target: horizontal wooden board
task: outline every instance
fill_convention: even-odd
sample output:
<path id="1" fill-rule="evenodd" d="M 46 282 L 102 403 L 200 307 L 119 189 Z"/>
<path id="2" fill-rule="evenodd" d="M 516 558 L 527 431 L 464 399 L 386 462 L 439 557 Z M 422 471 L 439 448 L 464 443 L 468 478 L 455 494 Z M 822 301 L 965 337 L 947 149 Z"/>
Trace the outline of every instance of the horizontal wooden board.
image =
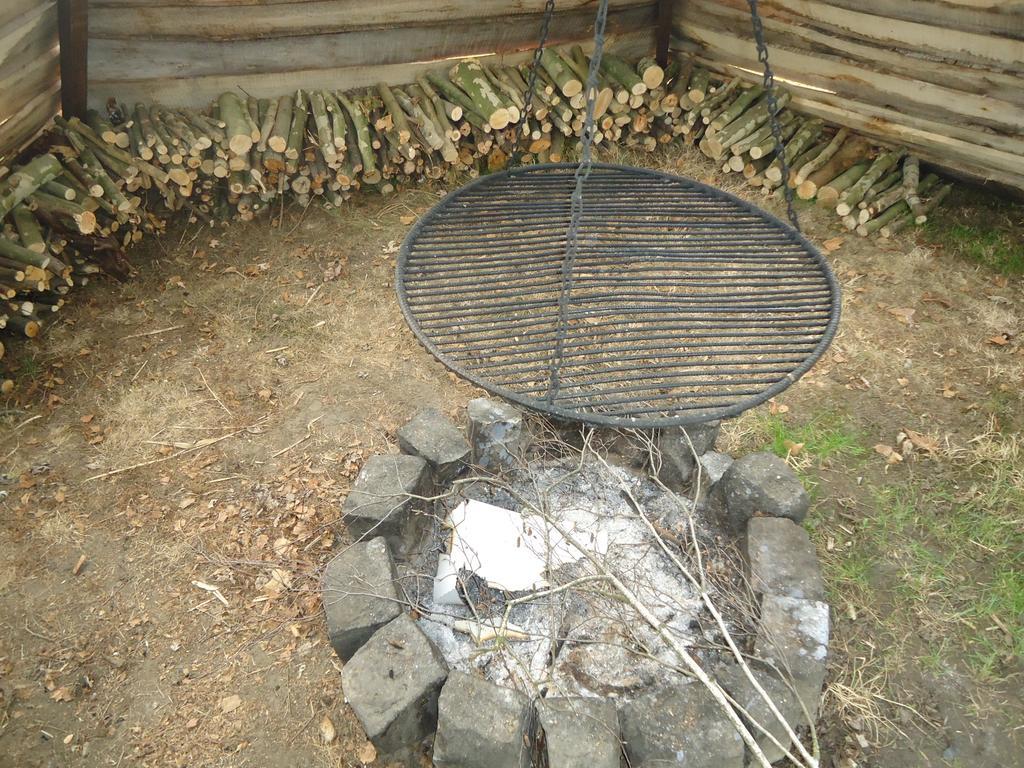
<path id="1" fill-rule="evenodd" d="M 511 51 L 534 47 L 540 26 L 540 16 L 499 17 L 480 24 L 438 24 L 418 27 L 374 28 L 348 32 L 257 40 L 210 42 L 91 38 L 89 48 L 90 77 L 100 82 L 265 74 L 298 70 L 339 68 L 369 64 L 386 65 L 482 53 Z M 557 13 L 551 23 L 551 41 L 574 40 L 586 36 L 593 20 L 591 10 Z M 653 23 L 655 4 L 609 12 L 608 27 L 613 34 L 649 27 Z"/>
<path id="2" fill-rule="evenodd" d="M 763 18 L 766 40 L 770 51 L 779 46 L 802 51 L 815 55 L 838 57 L 879 72 L 919 80 L 977 96 L 987 96 L 1024 107 L 1024 91 L 1020 75 L 1012 74 L 923 57 L 909 57 L 905 51 L 895 50 L 889 46 L 873 44 L 839 35 L 820 32 L 805 26 L 799 26 L 786 17 L 773 15 Z M 744 38 L 749 37 L 750 19 L 746 0 L 688 0 L 675 20 L 677 29 L 682 29 L 693 20 L 706 27 L 730 30 Z"/>
<path id="3" fill-rule="evenodd" d="M 194 40 L 199 41 L 260 39 L 299 35 L 320 35 L 371 28 L 387 28 L 459 23 L 490 24 L 496 20 L 542 14 L 546 0 L 520 0 L 511 3 L 500 0 L 457 0 L 441 3 L 425 3 L 420 0 L 393 0 L 389 2 L 353 2 L 349 0 L 308 0 L 304 2 L 253 5 L 240 12 L 238 4 L 190 4 L 175 0 L 161 2 L 157 11 L 151 4 L 137 5 L 109 1 L 93 2 L 90 8 L 90 36 L 96 39 Z M 594 13 L 594 0 L 562 0 L 556 7 L 559 14 L 580 11 Z M 651 0 L 610 0 L 610 9 L 615 10 L 652 5 Z"/>
<path id="4" fill-rule="evenodd" d="M 47 57 L 58 44 L 57 11 L 55 3 L 51 2 L 45 4 L 38 15 L 33 13 L 31 17 L 23 17 L 26 22 L 17 27 L 8 28 L 0 38 L 0 81 L 10 77 L 14 72 L 32 64 L 37 59 Z M 6 91 L 0 90 L 5 99 L 10 98 Z"/>
<path id="5" fill-rule="evenodd" d="M 24 104 L 59 81 L 59 52 L 55 46 L 47 54 L 28 61 L 25 66 L 0 79 L 0 92 L 5 96 L 0 103 L 0 120 L 18 112 Z"/>
<path id="6" fill-rule="evenodd" d="M 913 114 L 983 130 L 989 129 L 1009 135 L 1016 135 L 1024 124 L 1024 107 L 977 94 L 954 90 L 907 76 L 900 76 L 872 70 L 867 64 L 855 64 L 841 58 L 776 47 L 770 53 L 772 67 L 778 76 L 879 106 L 904 110 Z M 731 32 L 685 22 L 680 25 L 684 36 L 698 44 L 707 57 L 723 62 L 761 71 L 752 39 L 737 36 Z"/>
<path id="7" fill-rule="evenodd" d="M 825 0 L 771 0 L 759 4 L 760 14 L 765 17 L 784 15 L 792 21 L 819 31 L 835 34 L 930 56 L 1021 73 L 1024 66 L 1024 42 L 1010 38 L 915 22 L 844 8 Z M 677 12 L 685 13 L 686 0 L 676 0 Z"/>
<path id="8" fill-rule="evenodd" d="M 258 97 L 272 97 L 302 89 L 345 89 L 365 87 L 380 82 L 403 84 L 412 82 L 416 76 L 432 68 L 448 68 L 452 61 L 416 62 L 385 65 L 367 64 L 349 67 L 300 69 L 241 76 L 215 75 L 190 79 L 122 80 L 107 82 L 90 78 L 90 105 L 101 106 L 111 95 L 126 103 L 159 101 L 174 106 L 204 106 L 225 91 L 238 89 Z M 649 27 L 610 37 L 607 49 L 633 57 L 648 53 L 653 45 L 653 31 Z M 493 56 L 494 60 L 515 63 L 532 59 L 530 50 Z M 582 41 L 583 48 L 590 49 L 589 41 Z M 487 56 L 480 59 L 488 62 L 493 57 Z"/>
<path id="9" fill-rule="evenodd" d="M 1024 190 L 1024 136 L 999 137 L 998 146 L 987 146 L 979 141 L 991 135 L 951 128 L 948 124 L 930 121 L 912 116 L 901 110 L 885 108 L 829 93 L 791 86 L 794 95 L 789 106 L 802 113 L 820 117 L 834 124 L 844 126 L 871 138 L 897 146 L 906 146 L 922 158 L 939 166 L 950 168 L 981 180 L 990 180 Z M 697 56 L 699 62 L 726 77 L 739 76 L 752 83 L 760 81 L 759 73 L 724 63 L 717 59 Z M 672 46 L 685 49 L 684 41 L 676 39 Z"/>
<path id="10" fill-rule="evenodd" d="M 1019 40 L 1024 39 L 1024 3 L 1013 0 L 922 0 L 830 0 L 831 4 L 843 8 L 906 21 L 921 23 L 942 28 L 1006 37 Z"/>
<path id="11" fill-rule="evenodd" d="M 43 13 L 46 6 L 54 4 L 53 0 L 1 0 L 0 5 L 0 35 L 4 35 L 13 26 L 21 26 L 26 21 L 22 17 Z"/>
<path id="12" fill-rule="evenodd" d="M 52 90 L 59 77 L 56 3 L 52 0 L 36 0 L 30 5 L 12 0 L 1 12 L 8 18 L 7 24 L 0 28 L 0 153 L 9 151 L 22 141 L 27 133 L 31 134 L 50 118 L 54 112 L 44 114 L 40 111 L 47 100 L 39 98 Z M 32 128 L 32 119 L 39 119 L 39 124 Z"/>
<path id="13" fill-rule="evenodd" d="M 59 83 L 38 94 L 15 114 L 0 124 L 0 155 L 16 152 L 43 129 L 47 126 L 59 108 Z"/>

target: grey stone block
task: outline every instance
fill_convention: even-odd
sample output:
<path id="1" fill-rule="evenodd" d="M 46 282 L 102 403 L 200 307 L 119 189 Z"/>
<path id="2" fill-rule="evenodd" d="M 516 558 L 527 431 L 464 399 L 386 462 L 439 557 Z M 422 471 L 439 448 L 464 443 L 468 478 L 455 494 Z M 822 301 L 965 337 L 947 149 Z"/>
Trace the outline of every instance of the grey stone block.
<path id="1" fill-rule="evenodd" d="M 436 409 L 425 409 L 416 414 L 412 419 L 399 429 L 397 435 L 400 448 L 404 453 L 420 457 L 428 463 L 436 481 L 442 483 L 454 479 L 467 465 L 470 453 L 470 447 L 461 430 Z"/>
<path id="2" fill-rule="evenodd" d="M 727 508 L 728 522 L 738 530 L 742 530 L 748 519 L 758 514 L 776 517 L 785 517 L 799 523 L 804 519 L 809 507 L 809 498 L 800 480 L 782 459 L 770 453 L 755 453 L 737 459 L 726 472 L 721 481 L 723 496 Z"/>
<path id="3" fill-rule="evenodd" d="M 675 491 L 682 491 L 690 484 L 698 459 L 713 446 L 719 430 L 720 422 L 713 421 L 702 424 L 659 430 L 656 439 L 656 444 L 660 455 L 661 465 L 657 471 L 658 477 L 666 486 Z"/>
<path id="4" fill-rule="evenodd" d="M 352 544 L 327 564 L 322 581 L 322 595 L 331 645 L 342 660 L 347 661 L 381 627 L 396 618 L 401 612 L 395 585 L 397 575 L 388 545 L 382 536 L 369 541 Z"/>
<path id="5" fill-rule="evenodd" d="M 529 445 L 529 436 L 524 426 L 522 412 L 509 404 L 485 398 L 478 398 L 468 402 L 467 411 L 469 422 L 469 439 L 471 446 L 471 457 L 474 464 L 490 471 L 496 472 L 514 466 Z"/>
<path id="6" fill-rule="evenodd" d="M 786 518 L 755 517 L 749 520 L 747 525 L 746 550 L 750 582 L 755 592 L 812 600 L 823 600 L 825 596 L 823 582 L 816 550 L 807 532 L 799 525 Z"/>
<path id="7" fill-rule="evenodd" d="M 652 691 L 622 705 L 620 709 L 620 725 L 626 753 L 632 768 L 661 768 L 672 765 L 685 766 L 689 768 L 743 768 L 745 747 L 739 734 L 705 687 L 696 681 L 675 687 Z"/>
<path id="8" fill-rule="evenodd" d="M 721 421 L 716 420 L 682 427 L 665 428 L 659 431 L 659 442 L 664 443 L 676 443 L 690 451 L 692 442 L 692 449 L 699 457 L 713 449 L 719 433 Z"/>
<path id="9" fill-rule="evenodd" d="M 531 707 L 527 698 L 521 693 L 510 688 L 502 687 L 464 673 L 453 671 L 442 689 L 439 701 L 438 726 L 434 744 L 433 763 L 440 768 L 528 768 L 531 764 L 532 740 Z"/>
<path id="10" fill-rule="evenodd" d="M 700 456 L 699 463 L 703 474 L 702 479 L 702 483 L 706 483 L 709 487 L 714 485 L 719 482 L 729 468 L 733 463 L 733 459 L 729 454 L 712 451 L 709 451 Z"/>
<path id="11" fill-rule="evenodd" d="M 766 728 L 779 743 L 788 748 L 790 744 L 785 728 L 772 713 L 764 699 L 757 691 L 740 667 L 735 664 L 727 664 L 715 669 L 714 677 L 748 714 L 749 718 Z M 774 672 L 757 665 L 751 665 L 754 677 L 772 700 L 779 711 L 793 730 L 808 725 L 802 708 L 791 688 Z M 748 726 L 769 762 L 773 763 L 784 757 L 784 751 L 772 742 L 769 737 L 750 725 L 748 720 Z"/>
<path id="12" fill-rule="evenodd" d="M 411 512 L 422 504 L 411 496 L 428 496 L 430 489 L 430 478 L 427 463 L 421 457 L 404 455 L 374 455 L 364 463 L 342 508 L 342 518 L 354 540 L 385 535 L 396 552 L 404 552 L 414 536 L 415 521 L 411 520 Z"/>
<path id="13" fill-rule="evenodd" d="M 448 674 L 448 667 L 440 652 L 411 618 L 402 614 L 376 632 L 371 639 L 356 652 L 342 670 L 342 681 L 344 694 L 370 740 L 383 755 L 408 751 L 436 729 L 438 700 L 441 688 Z"/>
<path id="14" fill-rule="evenodd" d="M 755 654 L 759 658 L 773 661 L 776 666 L 790 674 L 797 694 L 804 703 L 812 718 L 816 718 L 826 673 L 830 627 L 828 605 L 824 602 L 765 594 L 761 603 L 761 620 L 755 640 Z"/>
<path id="15" fill-rule="evenodd" d="M 606 699 L 580 698 L 550 698 L 539 701 L 537 708 L 540 726 L 543 730 L 549 768 L 619 768 L 621 751 L 617 712 L 613 703 Z"/>

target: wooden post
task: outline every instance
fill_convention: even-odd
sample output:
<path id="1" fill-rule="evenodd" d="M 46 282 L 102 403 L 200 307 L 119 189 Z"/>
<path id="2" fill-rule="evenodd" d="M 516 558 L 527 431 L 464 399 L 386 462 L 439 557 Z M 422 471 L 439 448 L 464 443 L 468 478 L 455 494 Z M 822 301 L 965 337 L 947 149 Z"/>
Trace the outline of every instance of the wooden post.
<path id="1" fill-rule="evenodd" d="M 58 18 L 60 51 L 61 95 L 62 112 L 65 118 L 75 117 L 84 118 L 86 113 L 88 84 L 87 69 L 88 23 L 88 0 L 58 0 Z"/>
<path id="2" fill-rule="evenodd" d="M 656 61 L 663 68 L 667 66 L 670 43 L 673 5 L 674 0 L 659 0 L 657 12 L 656 41 Z"/>

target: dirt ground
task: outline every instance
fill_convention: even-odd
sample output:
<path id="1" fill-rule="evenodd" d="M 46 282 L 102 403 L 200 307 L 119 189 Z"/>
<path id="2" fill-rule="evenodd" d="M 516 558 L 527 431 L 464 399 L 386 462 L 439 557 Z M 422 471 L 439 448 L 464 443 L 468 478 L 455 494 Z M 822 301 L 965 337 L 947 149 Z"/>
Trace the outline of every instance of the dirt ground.
<path id="1" fill-rule="evenodd" d="M 416 343 L 400 315 L 392 287 L 395 252 L 410 223 L 444 193 L 441 185 L 385 197 L 361 194 L 343 211 L 288 209 L 274 228 L 266 220 L 214 229 L 176 228 L 132 253 L 141 274 L 128 284 L 99 283 L 78 296 L 40 345 L 10 350 L 21 387 L 4 407 L 0 451 L 6 473 L 0 523 L 0 766 L 353 766 L 378 763 L 341 694 L 339 665 L 326 641 L 316 580 L 340 534 L 332 527 L 352 478 L 367 455 L 394 447 L 394 430 L 420 406 L 437 406 L 456 416 L 477 390 L 457 380 Z M 836 342 L 821 364 L 777 401 L 726 426 L 727 450 L 773 449 L 787 454 L 813 491 L 812 526 L 831 588 L 835 640 L 821 739 L 825 766 L 1024 765 L 1022 674 L 1024 456 L 1021 451 L 1024 293 L 1020 280 L 952 255 L 916 233 L 889 243 L 838 232 L 832 216 L 804 207 L 807 234 L 829 254 L 844 289 L 844 316 Z M 690 151 L 641 160 L 721 184 Z M 779 210 L 744 188 L 738 193 Z"/>

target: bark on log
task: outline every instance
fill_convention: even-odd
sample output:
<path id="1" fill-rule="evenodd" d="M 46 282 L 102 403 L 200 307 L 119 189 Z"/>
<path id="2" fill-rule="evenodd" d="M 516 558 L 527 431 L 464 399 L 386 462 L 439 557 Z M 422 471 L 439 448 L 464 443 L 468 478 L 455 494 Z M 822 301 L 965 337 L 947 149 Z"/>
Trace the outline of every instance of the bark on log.
<path id="1" fill-rule="evenodd" d="M 642 57 L 637 64 L 636 70 L 644 84 L 648 90 L 653 90 L 661 86 L 665 79 L 665 71 L 657 62 L 653 57 Z"/>
<path id="2" fill-rule="evenodd" d="M 849 215 L 855 205 L 862 200 L 868 189 L 885 174 L 898 163 L 902 155 L 898 150 L 879 154 L 860 178 L 841 193 L 836 210 L 837 214 L 841 216 Z"/>
<path id="3" fill-rule="evenodd" d="M 56 178 L 63 170 L 59 161 L 53 154 L 43 154 L 37 156 L 24 166 L 12 172 L 6 181 L 6 191 L 0 197 L 0 221 L 2 221 L 12 209 L 40 188 L 43 184 Z"/>
<path id="4" fill-rule="evenodd" d="M 502 130 L 508 125 L 511 119 L 509 112 L 504 102 L 495 92 L 491 86 L 479 63 L 474 61 L 462 61 L 449 71 L 449 75 L 453 84 L 457 85 L 466 95 L 474 106 L 474 111 L 485 116 L 488 124 L 494 130 Z"/>
<path id="5" fill-rule="evenodd" d="M 563 59 L 554 48 L 546 48 L 541 52 L 540 64 L 556 84 L 563 95 L 570 98 L 582 92 L 583 84 L 572 67 Z"/>
<path id="6" fill-rule="evenodd" d="M 843 142 L 837 151 L 829 159 L 797 186 L 797 194 L 801 199 L 808 200 L 814 198 L 819 187 L 830 181 L 852 165 L 868 155 L 870 148 L 868 142 L 860 137 L 854 137 L 848 141 Z"/>
<path id="7" fill-rule="evenodd" d="M 830 207 L 835 205 L 841 193 L 851 186 L 862 177 L 869 167 L 869 162 L 859 162 L 847 169 L 823 186 L 818 189 L 817 199 L 819 204 L 824 207 Z"/>

